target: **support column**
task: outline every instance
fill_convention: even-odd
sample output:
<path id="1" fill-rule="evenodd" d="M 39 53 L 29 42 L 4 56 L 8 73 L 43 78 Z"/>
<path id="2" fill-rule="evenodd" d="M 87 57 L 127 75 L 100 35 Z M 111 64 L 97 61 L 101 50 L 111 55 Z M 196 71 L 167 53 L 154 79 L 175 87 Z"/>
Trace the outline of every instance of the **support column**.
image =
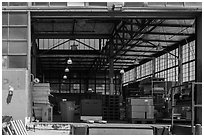
<path id="1" fill-rule="evenodd" d="M 109 50 L 110 50 L 109 59 L 109 72 L 110 86 L 110 95 L 113 95 L 114 93 L 114 84 L 113 80 L 114 74 L 114 64 L 113 60 L 114 62 L 113 53 L 113 43 L 111 40 Z"/>
<path id="2" fill-rule="evenodd" d="M 195 81 L 198 82 L 202 82 L 202 13 L 199 13 L 199 14 L 196 19 L 196 33 L 195 50 L 195 60 L 196 58 L 195 67 Z M 200 85 L 196 85 L 195 94 L 195 103 L 198 104 L 202 104 L 202 87 Z M 201 107 L 199 108 L 195 108 L 195 124 L 202 124 L 202 109 Z"/>
<path id="3" fill-rule="evenodd" d="M 153 58 L 152 61 L 152 77 L 155 77 L 155 74 L 156 62 L 155 60 L 157 59 Z"/>
<path id="4" fill-rule="evenodd" d="M 181 85 L 183 81 L 183 72 L 182 59 L 182 55 L 183 57 L 182 52 L 182 47 L 183 46 L 179 45 L 178 50 L 178 55 L 179 53 L 178 58 L 178 85 Z"/>

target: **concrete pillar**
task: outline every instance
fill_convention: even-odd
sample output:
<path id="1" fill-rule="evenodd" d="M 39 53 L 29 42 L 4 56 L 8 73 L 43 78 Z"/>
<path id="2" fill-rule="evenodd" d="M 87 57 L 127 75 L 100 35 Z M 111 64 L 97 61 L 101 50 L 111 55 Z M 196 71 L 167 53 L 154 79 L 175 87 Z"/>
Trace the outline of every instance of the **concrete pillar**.
<path id="1" fill-rule="evenodd" d="M 196 19 L 196 34 L 195 51 L 196 54 L 195 55 L 196 62 L 195 63 L 195 81 L 198 82 L 202 82 L 202 13 L 199 13 L 199 14 Z M 202 87 L 200 85 L 196 85 L 195 94 L 195 103 L 198 104 L 202 104 Z M 197 124 L 201 124 L 202 122 L 202 109 L 200 106 L 199 108 L 195 108 L 195 123 Z"/>
<path id="2" fill-rule="evenodd" d="M 113 53 L 113 42 L 110 42 L 110 46 L 109 51 L 110 49 L 109 60 L 109 72 L 110 86 L 110 95 L 113 95 L 114 93 L 114 84 L 113 80 L 114 74 L 114 64 L 113 60 L 114 62 Z"/>

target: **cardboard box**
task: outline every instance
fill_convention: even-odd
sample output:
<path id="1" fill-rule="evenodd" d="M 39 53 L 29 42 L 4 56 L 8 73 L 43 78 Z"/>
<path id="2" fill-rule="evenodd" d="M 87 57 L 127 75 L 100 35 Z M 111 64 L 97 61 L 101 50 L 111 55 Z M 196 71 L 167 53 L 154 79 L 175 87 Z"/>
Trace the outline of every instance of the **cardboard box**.
<path id="1" fill-rule="evenodd" d="M 153 99 L 151 98 L 128 98 L 127 101 L 129 105 L 151 105 L 152 107 L 153 103 Z"/>

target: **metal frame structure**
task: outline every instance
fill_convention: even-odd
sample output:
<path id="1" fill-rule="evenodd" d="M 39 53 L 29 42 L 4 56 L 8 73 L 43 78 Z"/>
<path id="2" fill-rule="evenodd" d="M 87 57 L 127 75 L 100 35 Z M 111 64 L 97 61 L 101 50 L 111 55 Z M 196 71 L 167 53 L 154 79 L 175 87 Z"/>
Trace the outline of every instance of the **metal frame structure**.
<path id="1" fill-rule="evenodd" d="M 188 83 L 188 85 L 191 85 L 191 90 L 192 94 L 191 99 L 191 130 L 193 135 L 195 135 L 195 108 L 198 107 L 202 107 L 202 104 L 196 104 L 195 101 L 195 85 L 202 85 L 202 83 L 200 82 L 190 82 L 192 83 Z M 174 110 L 175 106 L 174 99 L 174 93 L 173 89 L 177 88 L 181 88 L 183 86 L 187 86 L 185 85 L 177 85 L 179 86 L 175 86 L 171 88 L 171 125 L 173 128 L 174 122 Z"/>

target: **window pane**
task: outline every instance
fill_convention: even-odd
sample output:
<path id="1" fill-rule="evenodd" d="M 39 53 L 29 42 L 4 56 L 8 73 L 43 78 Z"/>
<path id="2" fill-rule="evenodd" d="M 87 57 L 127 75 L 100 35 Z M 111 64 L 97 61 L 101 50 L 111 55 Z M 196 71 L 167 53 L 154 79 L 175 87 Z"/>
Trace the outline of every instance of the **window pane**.
<path id="1" fill-rule="evenodd" d="M 7 64 L 8 64 L 7 60 L 8 56 L 2 56 L 2 68 L 7 68 Z"/>
<path id="2" fill-rule="evenodd" d="M 10 13 L 9 18 L 9 24 L 12 25 L 27 25 L 27 14 L 25 13 Z"/>
<path id="3" fill-rule="evenodd" d="M 9 68 L 26 68 L 27 67 L 26 63 L 27 65 L 27 56 L 9 56 Z"/>
<path id="4" fill-rule="evenodd" d="M 10 34 L 9 39 L 27 39 L 27 28 L 10 28 L 9 31 L 9 36 Z"/>
<path id="5" fill-rule="evenodd" d="M 27 42 L 9 42 L 9 53 L 27 53 Z"/>
<path id="6" fill-rule="evenodd" d="M 27 6 L 29 4 L 26 2 L 9 2 L 9 6 Z"/>
<path id="7" fill-rule="evenodd" d="M 107 2 L 89 2 L 89 6 L 107 6 Z"/>
<path id="8" fill-rule="evenodd" d="M 48 6 L 49 4 L 49 2 L 33 2 L 32 5 L 37 6 Z"/>
<path id="9" fill-rule="evenodd" d="M 8 28 L 2 28 L 2 39 L 8 39 Z"/>
<path id="10" fill-rule="evenodd" d="M 2 42 L 2 53 L 7 55 L 8 53 L 8 45 L 7 44 L 9 43 L 5 42 Z"/>
<path id="11" fill-rule="evenodd" d="M 2 2 L 2 6 L 8 6 L 8 2 Z"/>
<path id="12" fill-rule="evenodd" d="M 84 2 L 68 2 L 68 6 L 84 6 Z"/>
<path id="13" fill-rule="evenodd" d="M 2 25 L 8 25 L 8 14 L 6 13 L 2 13 Z"/>
<path id="14" fill-rule="evenodd" d="M 67 2 L 50 2 L 50 6 L 66 6 L 67 4 Z"/>

